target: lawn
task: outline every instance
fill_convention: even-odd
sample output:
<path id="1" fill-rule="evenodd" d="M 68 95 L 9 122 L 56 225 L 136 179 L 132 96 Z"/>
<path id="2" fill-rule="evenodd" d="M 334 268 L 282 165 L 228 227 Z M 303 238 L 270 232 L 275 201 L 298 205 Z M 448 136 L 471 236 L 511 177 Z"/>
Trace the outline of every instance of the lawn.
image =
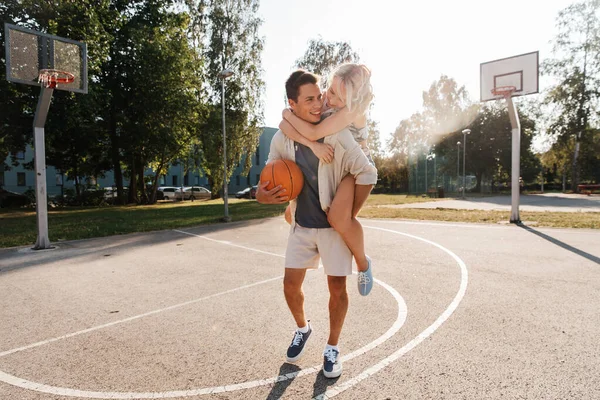
<path id="1" fill-rule="evenodd" d="M 223 217 L 224 208 L 222 200 L 188 202 L 164 203 L 148 206 L 119 206 L 95 208 L 72 208 L 49 211 L 48 221 L 51 241 L 72 240 L 121 234 L 188 227 L 216 223 Z M 0 247 L 7 247 L 34 244 L 37 234 L 35 210 L 0 210 Z M 229 204 L 229 213 L 233 221 L 237 221 L 277 216 L 283 213 L 285 206 L 277 205 L 261 205 L 253 201 L 230 199 Z"/>
<path id="2" fill-rule="evenodd" d="M 209 224 L 218 223 L 223 215 L 223 203 L 221 199 L 201 202 L 163 203 L 150 206 L 119 206 L 96 208 L 72 208 L 49 211 L 50 240 L 54 242 L 130 233 L 180 228 Z M 403 195 L 375 194 L 369 198 L 359 217 L 483 223 L 496 223 L 508 221 L 510 213 L 502 211 L 460 210 L 444 209 L 416 209 L 379 207 L 385 205 L 414 203 L 437 200 L 427 198 Z M 9 209 L 1 209 L 0 214 L 0 248 L 34 244 L 37 237 L 35 210 Z M 520 212 L 521 219 L 528 223 L 534 223 L 538 226 L 600 229 L 600 213 L 566 213 Z M 229 210 L 232 221 L 238 221 L 278 216 L 283 213 L 286 205 L 261 205 L 255 201 L 231 199 L 229 203 Z"/>

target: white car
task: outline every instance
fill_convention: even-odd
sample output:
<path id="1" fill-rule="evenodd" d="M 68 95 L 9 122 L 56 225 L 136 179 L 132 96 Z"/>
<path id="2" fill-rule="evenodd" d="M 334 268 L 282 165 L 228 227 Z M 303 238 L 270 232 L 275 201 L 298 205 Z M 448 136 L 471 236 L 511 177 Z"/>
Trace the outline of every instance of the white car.
<path id="1" fill-rule="evenodd" d="M 181 189 L 176 187 L 162 186 L 164 187 L 158 187 L 157 191 L 161 192 L 162 196 L 158 195 L 157 198 L 159 200 L 171 200 L 175 199 L 175 195 L 174 193 L 179 190 Z"/>
<path id="2" fill-rule="evenodd" d="M 207 188 L 196 186 L 191 187 L 184 187 L 183 194 L 180 187 L 174 194 L 174 199 L 179 200 L 193 200 L 191 201 L 203 199 L 207 200 L 211 198 L 211 193 Z"/>

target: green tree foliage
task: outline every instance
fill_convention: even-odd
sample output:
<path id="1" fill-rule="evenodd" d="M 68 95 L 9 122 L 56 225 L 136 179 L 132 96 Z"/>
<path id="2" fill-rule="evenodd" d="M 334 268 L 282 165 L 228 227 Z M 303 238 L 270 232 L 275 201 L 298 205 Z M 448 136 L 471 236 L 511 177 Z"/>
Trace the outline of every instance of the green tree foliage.
<path id="1" fill-rule="evenodd" d="M 301 68 L 321 76 L 323 86 L 326 86 L 328 74 L 332 71 L 335 66 L 345 63 L 358 63 L 360 60 L 359 54 L 354 51 L 349 43 L 341 41 L 339 42 L 332 42 L 326 41 L 320 38 L 310 40 L 306 51 L 302 57 L 296 60 L 295 65 L 297 68 Z"/>
<path id="2" fill-rule="evenodd" d="M 483 106 L 480 110 L 475 119 L 468 127 L 472 132 L 466 136 L 466 173 L 475 175 L 477 180 L 475 191 L 481 190 L 482 179 L 486 178 L 494 182 L 507 183 L 510 179 L 512 148 L 512 130 L 506 106 L 496 104 Z M 531 149 L 531 143 L 535 130 L 535 124 L 533 120 L 523 109 L 518 109 L 521 126 L 521 147 L 520 151 L 521 161 L 520 169 L 523 180 L 527 182 L 535 179 L 540 170 L 539 160 L 533 153 Z M 460 169 L 462 174 L 462 156 L 464 136 L 460 130 L 447 136 L 436 146 L 436 153 L 447 162 L 440 164 L 440 172 L 452 175 L 456 174 L 457 157 L 458 153 L 456 142 L 461 141 Z"/>
<path id="3" fill-rule="evenodd" d="M 435 154 L 437 173 L 457 177 L 457 164 L 462 175 L 462 154 L 464 146 L 463 129 L 470 128 L 471 132 L 466 138 L 466 175 L 474 174 L 477 180 L 476 191 L 481 190 L 482 180 L 487 179 L 497 182 L 508 180 L 511 164 L 511 126 L 505 105 L 493 106 L 481 106 L 471 104 L 466 89 L 458 85 L 452 78 L 442 75 L 439 80 L 434 82 L 427 91 L 423 92 L 423 110 L 400 122 L 388 143 L 389 149 L 402 162 L 411 167 L 423 182 L 418 185 L 419 191 L 424 187 L 424 165 L 426 157 Z M 525 180 L 533 180 L 539 171 L 539 162 L 530 149 L 535 126 L 533 119 L 523 110 L 519 110 L 522 130 L 521 141 L 521 174 Z M 434 184 L 432 167 L 433 163 L 429 161 L 428 184 Z M 458 160 L 457 142 L 461 142 L 460 149 L 460 160 Z M 418 171 L 414 167 L 418 162 Z M 416 174 L 410 179 L 417 179 Z"/>
<path id="4" fill-rule="evenodd" d="M 98 176 L 108 169 L 113 170 L 119 198 L 123 199 L 124 178 L 129 178 L 129 202 L 154 202 L 153 196 L 147 198 L 145 187 L 149 179 L 143 173 L 149 165 L 155 172 L 150 183 L 156 188 L 159 176 L 165 173 L 170 163 L 182 161 L 190 169 L 203 168 L 214 187 L 220 187 L 223 181 L 220 167 L 223 151 L 221 137 L 221 82 L 217 74 L 224 68 L 232 68 L 237 74 L 227 81 L 228 162 L 230 174 L 243 156 L 255 151 L 261 131 L 260 125 L 263 119 L 261 55 L 264 41 L 257 33 L 262 21 L 257 17 L 258 0 L 223 1 L 201 0 L 94 0 L 41 2 L 32 0 L 9 0 L 0 4 L 2 21 L 86 42 L 88 47 L 89 94 L 85 95 L 55 92 L 47 129 L 48 164 L 55 166 L 72 178 Z M 31 142 L 31 124 L 39 89 L 7 83 L 0 75 L 0 101 L 3 111 L 0 122 L 0 157 L 22 150 Z"/>
<path id="5" fill-rule="evenodd" d="M 547 60 L 543 65 L 544 73 L 553 77 L 557 82 L 547 94 L 546 100 L 555 110 L 550 117 L 550 133 L 556 140 L 550 151 L 557 154 L 546 158 L 560 163 L 560 169 L 567 170 L 567 162 L 570 162 L 572 190 L 576 191 L 583 171 L 585 179 L 591 179 L 589 164 L 596 164 L 595 157 L 583 156 L 590 153 L 586 146 L 593 146 L 599 127 L 600 73 L 600 0 L 586 0 L 574 4 L 561 11 L 557 19 L 557 25 L 559 32 L 554 41 L 554 58 Z M 567 148 L 572 150 L 570 161 L 565 155 Z"/>
<path id="6" fill-rule="evenodd" d="M 223 83 L 219 74 L 225 69 L 231 69 L 235 74 L 224 81 L 225 91 L 227 158 L 228 180 L 244 155 L 252 154 L 256 149 L 262 129 L 263 115 L 262 95 L 265 85 L 261 77 L 262 71 L 261 56 L 265 41 L 258 33 L 262 20 L 257 16 L 259 4 L 257 0 L 203 0 L 193 4 L 196 14 L 195 23 L 196 35 L 203 31 L 206 36 L 206 41 L 201 47 L 205 61 L 205 68 L 203 73 L 206 78 L 207 104 L 207 117 L 197 133 L 198 143 L 203 155 L 202 166 L 212 188 L 213 196 L 218 196 L 217 188 L 223 187 L 223 178 L 222 167 L 223 163 L 222 118 L 221 104 Z M 251 168 L 251 157 L 245 157 L 244 174 Z"/>

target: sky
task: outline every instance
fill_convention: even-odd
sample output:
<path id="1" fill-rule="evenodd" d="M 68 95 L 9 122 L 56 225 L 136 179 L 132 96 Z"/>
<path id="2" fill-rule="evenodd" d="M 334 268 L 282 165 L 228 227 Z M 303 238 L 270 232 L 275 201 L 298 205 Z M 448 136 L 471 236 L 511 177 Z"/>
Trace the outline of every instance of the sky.
<path id="1" fill-rule="evenodd" d="M 384 145 L 400 122 L 422 109 L 422 93 L 443 74 L 455 79 L 459 85 L 464 85 L 473 101 L 479 101 L 480 63 L 536 51 L 540 51 L 540 62 L 553 55 L 551 41 L 557 35 L 556 21 L 559 11 L 569 6 L 574 0 L 506 0 L 500 1 L 472 0 L 439 1 L 359 0 L 293 1 L 261 0 L 259 14 L 264 20 L 261 33 L 266 39 L 262 62 L 266 84 L 265 109 L 265 126 L 278 127 L 284 105 L 284 81 L 294 69 L 294 62 L 305 53 L 310 39 L 321 37 L 327 41 L 347 41 L 359 55 L 361 61 L 371 69 L 375 101 L 371 116 L 380 125 L 381 141 Z M 545 89 L 545 81 L 540 79 L 540 89 Z"/>

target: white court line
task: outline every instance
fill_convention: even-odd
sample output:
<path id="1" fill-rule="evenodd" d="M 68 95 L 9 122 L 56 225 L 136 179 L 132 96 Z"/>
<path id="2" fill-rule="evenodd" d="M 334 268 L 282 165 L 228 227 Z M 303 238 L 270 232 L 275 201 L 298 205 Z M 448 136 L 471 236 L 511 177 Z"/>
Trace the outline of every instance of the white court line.
<path id="1" fill-rule="evenodd" d="M 367 222 L 372 222 L 392 224 L 419 225 L 431 226 L 452 227 L 481 228 L 490 229 L 498 229 L 505 228 L 508 226 L 498 225 L 485 224 L 467 223 L 462 224 L 448 223 L 431 222 L 421 221 L 412 221 L 400 220 L 402 221 L 392 220 L 375 219 L 365 218 L 360 218 L 358 219 Z"/>
<path id="2" fill-rule="evenodd" d="M 98 330 L 113 326 L 163 312 L 179 308 L 213 298 L 266 283 L 273 281 L 282 279 L 283 275 L 277 277 L 268 279 L 225 291 L 175 305 L 134 316 L 124 319 L 97 326 L 82 330 L 58 337 L 38 342 L 25 346 L 5 351 L 0 353 L 0 358 L 12 354 L 58 341 Z"/>
<path id="3" fill-rule="evenodd" d="M 53 386 L 31 381 L 0 371 L 0 381 L 26 389 L 55 395 L 85 398 L 108 399 L 151 399 L 185 397 L 228 392 L 252 388 L 296 378 L 297 377 L 319 372 L 321 368 L 321 364 L 313 367 L 307 368 L 291 373 L 265 379 L 245 382 L 235 384 L 197 389 L 161 392 L 103 392 L 79 390 Z M 396 290 L 378 279 L 373 280 L 389 291 L 398 303 L 398 315 L 396 321 L 382 336 L 342 358 L 346 361 L 364 354 L 387 340 L 400 330 L 406 320 L 407 308 L 405 301 Z M 30 345 L 0 353 L 0 357 L 42 345 L 117 324 L 197 302 L 209 298 L 283 278 L 279 277 L 270 279 L 227 291 L 148 313 L 88 329 Z M 175 230 L 177 232 L 219 243 L 274 256 L 284 258 L 284 256 L 255 249 L 183 231 Z"/>
<path id="4" fill-rule="evenodd" d="M 363 226 L 366 228 L 403 235 L 425 242 L 438 248 L 450 255 L 458 264 L 461 270 L 461 280 L 459 290 L 453 300 L 444 312 L 427 328 L 416 337 L 401 348 L 392 354 L 348 381 L 329 389 L 324 393 L 313 398 L 319 400 L 330 399 L 370 377 L 400 358 L 421 343 L 438 329 L 455 311 L 465 295 L 468 283 L 468 271 L 464 262 L 454 253 L 448 249 L 434 242 L 412 235 L 401 232 L 373 226 Z"/>

